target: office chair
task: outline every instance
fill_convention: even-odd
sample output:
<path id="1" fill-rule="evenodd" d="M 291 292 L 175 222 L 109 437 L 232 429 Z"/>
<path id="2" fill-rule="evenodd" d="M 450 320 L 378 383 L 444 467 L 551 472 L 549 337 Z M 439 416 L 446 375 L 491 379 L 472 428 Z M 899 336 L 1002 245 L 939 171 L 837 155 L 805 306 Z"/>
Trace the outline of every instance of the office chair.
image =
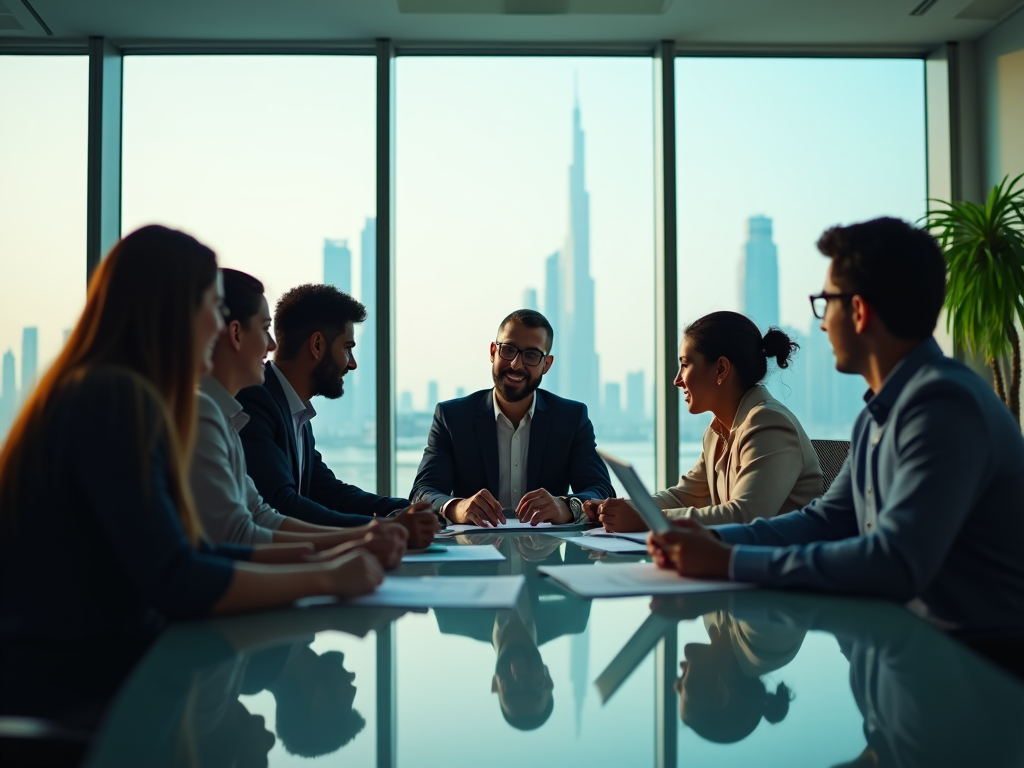
<path id="1" fill-rule="evenodd" d="M 848 456 L 851 443 L 847 440 L 816 440 L 812 439 L 811 443 L 816 453 L 823 474 L 822 485 L 822 496 L 826 492 L 839 473 Z"/>

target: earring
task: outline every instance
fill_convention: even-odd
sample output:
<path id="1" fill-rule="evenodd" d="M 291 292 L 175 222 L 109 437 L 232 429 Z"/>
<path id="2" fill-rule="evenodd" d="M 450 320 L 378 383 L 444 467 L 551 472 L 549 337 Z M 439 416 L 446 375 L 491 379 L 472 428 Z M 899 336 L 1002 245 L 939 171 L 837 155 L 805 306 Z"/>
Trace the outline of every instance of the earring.
<path id="1" fill-rule="evenodd" d="M 721 386 L 720 385 L 722 384 L 722 380 L 720 379 L 717 380 L 717 385 Z"/>

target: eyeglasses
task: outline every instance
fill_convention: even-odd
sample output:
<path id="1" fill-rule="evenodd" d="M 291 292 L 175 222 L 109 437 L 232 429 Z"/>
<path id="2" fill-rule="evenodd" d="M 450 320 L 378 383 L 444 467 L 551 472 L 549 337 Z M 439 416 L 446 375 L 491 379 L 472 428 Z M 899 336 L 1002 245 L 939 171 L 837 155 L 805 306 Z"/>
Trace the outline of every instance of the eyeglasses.
<path id="1" fill-rule="evenodd" d="M 543 351 L 533 348 L 525 350 L 521 350 L 512 344 L 495 341 L 499 356 L 504 360 L 509 361 L 514 361 L 516 357 L 521 355 L 524 364 L 531 367 L 534 367 L 540 364 L 546 355 Z"/>
<path id="2" fill-rule="evenodd" d="M 819 319 L 823 319 L 827 308 L 827 301 L 835 299 L 844 299 L 851 298 L 857 294 L 849 293 L 835 293 L 823 292 L 818 294 L 809 296 L 809 298 L 814 316 Z"/>

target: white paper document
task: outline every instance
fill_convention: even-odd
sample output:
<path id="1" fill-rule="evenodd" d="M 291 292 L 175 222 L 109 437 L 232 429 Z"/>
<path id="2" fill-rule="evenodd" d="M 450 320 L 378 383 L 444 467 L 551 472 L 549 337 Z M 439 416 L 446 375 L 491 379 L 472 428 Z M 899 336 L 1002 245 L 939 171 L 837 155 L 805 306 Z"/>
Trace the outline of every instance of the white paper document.
<path id="1" fill-rule="evenodd" d="M 639 543 L 646 544 L 650 531 L 613 533 L 607 531 L 602 528 L 594 528 L 583 532 L 584 536 L 601 538 L 608 537 L 612 537 L 625 539 Z"/>
<path id="2" fill-rule="evenodd" d="M 447 546 L 446 551 L 435 552 L 431 551 L 407 554 L 402 559 L 402 563 L 433 563 L 502 561 L 507 558 L 495 547 L 488 545 L 462 545 L 450 544 L 441 546 Z"/>
<path id="3" fill-rule="evenodd" d="M 645 543 L 639 543 L 633 540 L 614 537 L 584 537 L 580 536 L 574 537 L 562 536 L 565 540 L 587 549 L 615 554 L 647 554 L 647 548 Z"/>
<path id="4" fill-rule="evenodd" d="M 298 601 L 297 606 L 308 606 L 326 603 L 338 603 L 348 606 L 404 608 L 414 609 L 421 608 L 493 609 L 498 610 L 514 608 L 525 582 L 524 575 L 510 576 L 481 576 L 387 577 L 374 593 L 349 600 L 340 600 L 330 596 L 310 598 Z"/>
<path id="5" fill-rule="evenodd" d="M 515 518 L 507 519 L 504 525 L 494 526 L 480 526 L 468 524 L 458 524 L 450 525 L 446 530 L 452 530 L 457 533 L 478 532 L 493 532 L 498 533 L 512 531 L 516 532 L 541 530 L 542 532 L 548 529 L 573 527 L 576 523 L 561 524 L 555 525 L 548 522 L 536 524 L 536 526 L 525 523 Z"/>
<path id="6" fill-rule="evenodd" d="M 552 578 L 581 597 L 592 598 L 696 593 L 734 590 L 751 588 L 755 585 L 728 581 L 715 581 L 682 577 L 673 571 L 659 569 L 652 563 L 601 563 L 594 565 L 585 564 L 575 565 L 541 566 L 538 571 Z"/>

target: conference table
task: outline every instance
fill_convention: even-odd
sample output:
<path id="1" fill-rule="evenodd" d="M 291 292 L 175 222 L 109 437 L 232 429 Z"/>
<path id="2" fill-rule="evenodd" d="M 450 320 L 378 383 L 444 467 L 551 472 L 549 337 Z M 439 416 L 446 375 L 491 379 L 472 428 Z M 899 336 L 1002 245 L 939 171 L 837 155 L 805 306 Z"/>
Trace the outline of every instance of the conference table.
<path id="1" fill-rule="evenodd" d="M 583 600 L 537 571 L 542 565 L 577 564 L 597 569 L 646 559 L 591 551 L 577 543 L 581 530 L 470 533 L 445 542 L 448 547 L 483 545 L 497 548 L 504 558 L 494 562 L 405 563 L 388 577 L 523 575 L 526 584 L 513 610 L 371 608 L 319 601 L 280 611 L 175 625 L 164 632 L 119 690 L 86 762 L 94 766 L 382 766 L 388 768 L 603 766 L 808 766 L 875 765 L 918 766 L 1024 766 L 1024 683 L 899 606 L 879 601 L 755 590 L 736 590 L 692 595 Z"/>

